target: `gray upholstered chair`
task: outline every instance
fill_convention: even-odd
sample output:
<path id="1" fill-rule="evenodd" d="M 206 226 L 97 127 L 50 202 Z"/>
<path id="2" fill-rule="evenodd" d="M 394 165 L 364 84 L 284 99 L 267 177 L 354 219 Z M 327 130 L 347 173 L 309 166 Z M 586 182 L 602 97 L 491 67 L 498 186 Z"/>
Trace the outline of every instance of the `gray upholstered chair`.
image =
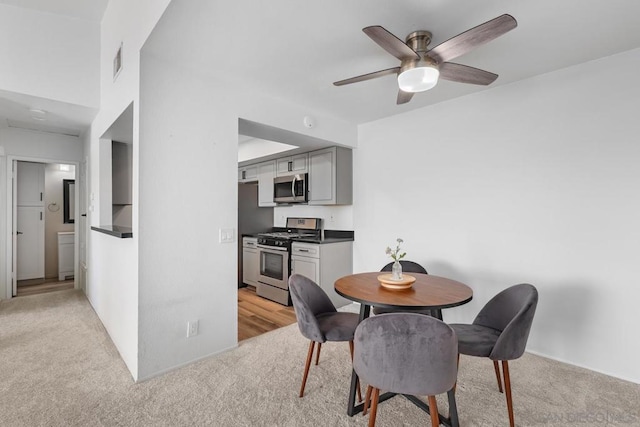
<path id="1" fill-rule="evenodd" d="M 348 341 L 350 346 L 351 359 L 354 351 L 353 342 L 354 333 L 359 321 L 358 314 L 338 312 L 326 293 L 312 280 L 300 274 L 292 274 L 289 279 L 289 288 L 299 328 L 303 336 L 310 340 L 303 378 L 299 396 L 303 397 L 305 387 L 312 358 L 315 344 L 317 343 L 316 365 L 318 365 L 322 343 L 329 341 Z M 361 400 L 360 390 L 358 386 L 359 399 Z"/>
<path id="2" fill-rule="evenodd" d="M 519 284 L 506 289 L 496 295 L 484 306 L 475 319 L 472 324 L 450 324 L 457 334 L 459 353 L 473 356 L 486 357 L 493 360 L 499 391 L 503 392 L 498 361 L 502 362 L 505 390 L 510 426 L 514 426 L 513 406 L 508 361 L 521 357 L 524 352 L 538 301 L 538 293 L 536 288 L 529 284 Z"/>
<path id="3" fill-rule="evenodd" d="M 415 396 L 428 396 L 430 414 L 433 426 L 439 426 L 439 418 L 435 396 L 447 392 L 449 399 L 449 410 L 452 426 L 458 426 L 458 420 L 454 389 L 456 381 L 458 348 L 456 335 L 452 328 L 436 318 L 413 313 L 391 313 L 368 318 L 361 322 L 356 330 L 355 339 L 354 369 L 363 383 L 369 384 L 365 398 L 363 414 L 366 414 L 370 399 L 372 402 L 369 426 L 374 427 L 380 390 Z"/>
<path id="4" fill-rule="evenodd" d="M 400 264 L 402 265 L 402 269 L 403 273 L 417 273 L 428 274 L 425 268 L 416 262 L 404 260 L 399 260 Z M 379 307 L 373 307 L 373 313 L 377 315 L 386 313 L 407 312 L 407 310 Z M 386 265 L 379 271 L 383 272 L 391 272 L 392 270 L 393 262 L 391 262 Z M 411 313 L 417 313 L 421 314 L 432 315 L 431 310 L 412 310 Z"/>

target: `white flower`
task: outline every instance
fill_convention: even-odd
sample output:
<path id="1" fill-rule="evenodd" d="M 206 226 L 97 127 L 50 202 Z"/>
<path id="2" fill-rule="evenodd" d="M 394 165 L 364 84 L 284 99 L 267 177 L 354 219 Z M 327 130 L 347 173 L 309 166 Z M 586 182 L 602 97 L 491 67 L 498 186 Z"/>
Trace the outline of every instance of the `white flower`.
<path id="1" fill-rule="evenodd" d="M 396 250 L 393 250 L 389 247 L 386 248 L 385 252 L 386 254 L 391 256 L 391 257 L 394 261 L 398 261 L 403 258 L 406 254 L 406 252 L 399 253 L 401 252 L 400 244 L 404 242 L 402 238 L 397 238 L 396 241 L 397 241 L 397 245 L 395 249 Z"/>

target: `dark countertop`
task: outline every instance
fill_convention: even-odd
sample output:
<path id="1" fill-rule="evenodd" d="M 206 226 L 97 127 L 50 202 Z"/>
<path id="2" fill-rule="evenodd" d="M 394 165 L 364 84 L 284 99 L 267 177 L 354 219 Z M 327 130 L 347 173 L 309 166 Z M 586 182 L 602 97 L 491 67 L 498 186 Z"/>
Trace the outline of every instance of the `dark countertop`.
<path id="1" fill-rule="evenodd" d="M 354 241 L 354 237 L 328 237 L 330 238 L 324 237 L 326 238 L 322 240 L 318 239 L 299 238 L 291 239 L 292 242 L 310 243 L 315 244 L 325 244 L 338 243 L 343 242 Z"/>
<path id="2" fill-rule="evenodd" d="M 291 240 L 294 242 L 299 242 L 317 244 L 327 244 L 354 241 L 354 231 L 332 230 L 324 230 L 324 239 L 304 238 L 296 238 Z"/>
<path id="3" fill-rule="evenodd" d="M 317 244 L 327 244 L 354 241 L 354 231 L 334 230 L 324 230 L 324 239 L 306 238 L 294 238 L 290 240 L 293 242 L 297 242 Z M 257 237 L 259 233 L 243 233 L 240 240 L 244 237 Z M 287 231 L 287 229 L 279 227 L 274 227 L 271 231 L 275 232 L 282 231 Z"/>
<path id="4" fill-rule="evenodd" d="M 124 227 L 115 225 L 102 225 L 100 226 L 91 226 L 91 229 L 98 232 L 114 236 L 120 238 L 133 238 L 132 228 L 128 227 Z"/>

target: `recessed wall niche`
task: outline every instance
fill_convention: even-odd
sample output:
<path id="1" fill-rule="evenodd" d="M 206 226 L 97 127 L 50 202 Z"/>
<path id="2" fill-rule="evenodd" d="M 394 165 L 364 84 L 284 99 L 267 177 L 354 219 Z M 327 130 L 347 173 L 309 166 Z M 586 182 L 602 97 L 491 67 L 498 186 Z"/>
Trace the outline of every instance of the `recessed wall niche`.
<path id="1" fill-rule="evenodd" d="M 132 144 L 112 141 L 112 219 L 113 225 L 132 228 Z"/>
<path id="2" fill-rule="evenodd" d="M 99 202 L 100 200 L 99 217 L 100 227 L 91 227 L 100 231 L 114 231 L 114 235 L 122 237 L 131 237 L 133 201 L 133 103 L 131 103 L 113 123 L 105 133 L 101 136 L 99 149 L 100 169 Z"/>

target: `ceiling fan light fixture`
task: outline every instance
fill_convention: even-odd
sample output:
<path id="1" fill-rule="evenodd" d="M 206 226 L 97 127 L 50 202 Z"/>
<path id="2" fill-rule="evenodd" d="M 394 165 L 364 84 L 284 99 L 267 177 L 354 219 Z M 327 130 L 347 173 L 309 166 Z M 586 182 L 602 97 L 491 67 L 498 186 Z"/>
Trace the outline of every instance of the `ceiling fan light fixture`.
<path id="1" fill-rule="evenodd" d="M 401 91 L 412 93 L 422 92 L 433 88 L 437 84 L 440 72 L 436 67 L 428 66 L 422 66 L 408 69 L 401 72 L 398 76 L 398 84 Z"/>

